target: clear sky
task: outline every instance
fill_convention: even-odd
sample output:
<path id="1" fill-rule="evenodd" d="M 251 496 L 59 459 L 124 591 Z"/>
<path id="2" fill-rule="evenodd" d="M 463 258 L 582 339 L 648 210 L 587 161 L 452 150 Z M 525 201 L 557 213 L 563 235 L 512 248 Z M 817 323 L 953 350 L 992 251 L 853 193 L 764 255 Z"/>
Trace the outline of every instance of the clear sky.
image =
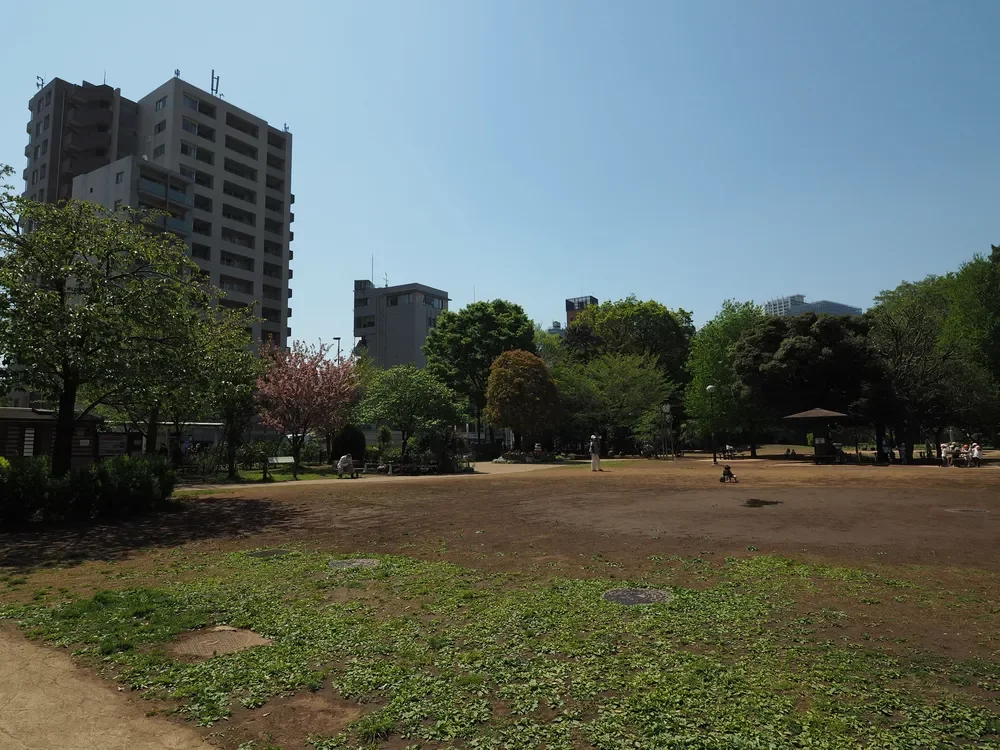
<path id="1" fill-rule="evenodd" d="M 4 9 L 6 72 L 0 82 L 0 161 L 24 169 L 25 124 L 36 75 L 110 83 L 134 100 L 181 70 L 182 77 L 207 90 L 214 67 L 227 100 L 294 132 L 293 337 L 312 340 L 352 334 L 352 281 L 372 275 L 391 284 L 417 281 L 448 290 L 453 309 L 477 299 L 501 297 L 519 302 L 538 323 L 564 318 L 563 298 L 591 294 L 603 300 L 634 294 L 693 311 L 699 324 L 712 316 L 725 298 L 757 300 L 794 293 L 866 306 L 880 289 L 948 270 L 999 241 L 1000 112 L 995 35 L 1000 25 L 1000 3 L 990 0 L 839 0 L 821 3 L 804 0 L 600 0 L 354 0 L 216 0 L 177 7 L 104 0 L 98 12 L 81 12 L 79 3 L 53 0 L 43 5 L 17 2 Z"/>

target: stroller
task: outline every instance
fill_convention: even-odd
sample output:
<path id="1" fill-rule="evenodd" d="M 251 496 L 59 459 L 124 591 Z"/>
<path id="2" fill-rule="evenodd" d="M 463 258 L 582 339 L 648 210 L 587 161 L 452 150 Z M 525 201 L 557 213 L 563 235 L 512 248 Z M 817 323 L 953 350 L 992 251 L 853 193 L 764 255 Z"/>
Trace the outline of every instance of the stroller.
<path id="1" fill-rule="evenodd" d="M 735 483 L 739 481 L 732 471 L 730 465 L 726 464 L 728 465 L 724 465 L 723 472 L 719 480 L 721 484 L 722 483 L 730 482 Z"/>

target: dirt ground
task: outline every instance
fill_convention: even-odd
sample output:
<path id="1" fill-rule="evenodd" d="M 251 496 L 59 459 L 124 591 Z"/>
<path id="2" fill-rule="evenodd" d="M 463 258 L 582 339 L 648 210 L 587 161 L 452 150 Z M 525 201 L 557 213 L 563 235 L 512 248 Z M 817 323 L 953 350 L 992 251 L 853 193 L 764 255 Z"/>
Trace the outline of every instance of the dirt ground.
<path id="1" fill-rule="evenodd" d="M 400 554 L 488 569 L 525 571 L 534 575 L 638 577 L 652 565 L 649 558 L 694 557 L 720 562 L 727 556 L 766 554 L 879 570 L 905 570 L 954 591 L 996 599 L 1000 586 L 1000 470 L 923 467 L 821 467 L 777 461 L 733 461 L 739 484 L 719 484 L 720 468 L 705 460 L 685 459 L 674 464 L 645 461 L 608 462 L 600 475 L 578 466 L 526 471 L 519 467 L 479 475 L 436 478 L 388 478 L 246 486 L 188 498 L 182 511 L 123 524 L 28 534 L 0 534 L 0 565 L 32 576 L 30 588 L 66 586 L 81 592 L 109 585 L 100 571 L 110 560 L 153 571 L 172 547 L 211 552 L 262 547 L 281 547 Z M 66 653 L 34 645 L 7 629 L 0 636 L 0 732 L 5 748 L 98 747 L 202 748 L 197 731 L 158 718 L 144 718 L 141 706 L 74 667 Z M 961 609 L 944 608 L 937 618 L 899 604 L 876 615 L 851 614 L 844 633 L 877 627 L 937 652 L 996 658 L 979 636 L 997 624 L 968 617 Z M 132 743 L 116 745 L 104 737 L 134 732 Z M 267 722 L 267 713 L 250 712 L 243 723 Z M 87 727 L 104 732 L 119 732 L 86 742 Z M 289 710 L 301 717 L 317 713 L 293 702 Z M 338 706 L 333 722 L 348 721 L 348 706 Z M 45 734 L 60 729 L 78 734 Z"/>

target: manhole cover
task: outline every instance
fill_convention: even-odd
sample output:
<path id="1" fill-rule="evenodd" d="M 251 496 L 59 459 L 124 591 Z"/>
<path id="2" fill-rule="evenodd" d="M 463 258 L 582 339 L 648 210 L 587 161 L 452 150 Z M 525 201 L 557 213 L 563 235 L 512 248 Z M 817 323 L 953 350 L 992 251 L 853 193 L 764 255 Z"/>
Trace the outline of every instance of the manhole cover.
<path id="1" fill-rule="evenodd" d="M 954 509 L 948 509 L 947 512 L 959 513 L 978 514 L 985 514 L 991 511 L 985 509 L 967 508 L 956 508 Z"/>
<path id="2" fill-rule="evenodd" d="M 261 550 L 253 552 L 248 552 L 247 556 L 255 558 L 267 558 L 283 556 L 291 553 L 291 550 L 275 549 L 269 550 Z"/>
<path id="3" fill-rule="evenodd" d="M 774 505 L 781 504 L 783 501 L 765 500 L 753 498 L 749 498 L 744 501 L 744 506 L 747 507 L 757 508 Z"/>
<path id="4" fill-rule="evenodd" d="M 221 626 L 201 631 L 193 632 L 184 636 L 175 643 L 171 649 L 176 655 L 197 658 L 210 658 L 215 655 L 233 653 L 257 646 L 269 644 L 271 641 L 251 631 L 239 629 L 227 626 Z"/>
<path id="5" fill-rule="evenodd" d="M 604 593 L 603 598 L 607 601 L 624 605 L 639 605 L 661 603 L 669 601 L 672 597 L 672 593 L 662 590 L 637 588 L 610 589 Z"/>
<path id="6" fill-rule="evenodd" d="M 332 569 L 345 569 L 368 568 L 372 568 L 376 567 L 380 564 L 380 560 L 376 559 L 347 559 L 343 560 L 330 560 L 327 566 Z"/>

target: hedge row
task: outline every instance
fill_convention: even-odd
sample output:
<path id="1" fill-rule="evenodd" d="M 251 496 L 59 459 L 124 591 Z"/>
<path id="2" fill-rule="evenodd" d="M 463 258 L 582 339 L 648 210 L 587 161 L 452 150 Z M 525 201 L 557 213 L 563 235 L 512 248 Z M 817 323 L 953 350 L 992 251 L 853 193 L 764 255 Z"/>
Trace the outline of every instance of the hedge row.
<path id="1" fill-rule="evenodd" d="M 140 515 L 163 508 L 167 504 L 175 483 L 175 475 L 164 459 L 119 457 L 106 460 L 64 477 L 52 477 L 48 460 L 44 458 L 21 458 L 8 461 L 0 457 L 0 529 L 35 521 L 47 522 L 101 520 L 122 518 Z"/>

